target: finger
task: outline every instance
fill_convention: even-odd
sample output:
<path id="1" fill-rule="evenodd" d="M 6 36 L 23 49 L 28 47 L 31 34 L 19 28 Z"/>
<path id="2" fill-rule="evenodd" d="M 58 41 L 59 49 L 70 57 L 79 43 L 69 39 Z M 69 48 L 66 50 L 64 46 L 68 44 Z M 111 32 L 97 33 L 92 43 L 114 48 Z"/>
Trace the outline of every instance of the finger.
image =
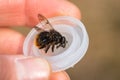
<path id="1" fill-rule="evenodd" d="M 5 28 L 1 28 L 0 31 L 0 54 L 21 54 L 22 53 L 22 49 L 24 38 L 25 37 L 21 34 L 15 31 Z"/>
<path id="2" fill-rule="evenodd" d="M 1 35 L 0 40 L 0 45 L 4 45 L 2 46 L 0 46 L 0 53 L 3 54 L 3 53 L 6 54 L 14 54 L 23 53 L 21 52 L 22 50 L 22 46 L 24 38 L 22 35 L 17 32 L 14 31 L 9 29 L 3 28 L 1 28 L 0 31 L 0 37 Z M 6 75 L 10 77 L 6 77 L 9 78 L 12 76 L 12 78 L 15 78 L 16 76 L 15 74 L 19 74 L 17 75 L 18 78 L 22 70 L 16 67 L 16 65 L 14 68 L 13 64 L 14 66 L 16 62 L 17 65 L 16 60 L 19 59 L 21 60 L 18 61 L 19 62 L 25 62 L 26 64 L 28 61 L 28 64 L 32 70 L 35 70 L 31 67 L 33 66 L 34 67 L 40 67 L 37 65 L 34 66 L 34 64 L 31 64 L 35 62 L 28 60 L 27 62 L 23 60 L 22 61 L 21 59 L 26 57 L 21 56 L 9 56 L 11 55 L 7 56 L 9 55 L 5 56 L 6 55 L 2 56 L 4 55 L 0 56 L 0 69 L 1 67 L 0 72 L 0 76 L 1 74 L 0 80 L 4 80 L 3 77 L 4 79 Z M 60 79 L 65 80 L 69 80 L 69 78 L 65 72 L 56 72 L 58 73 L 53 73 L 51 76 L 51 80 L 58 80 Z M 17 68 L 19 70 L 21 70 L 15 73 L 13 74 L 15 75 L 10 75 L 15 71 L 13 70 Z M 27 76 L 28 75 L 24 75 L 28 77 L 24 77 L 26 78 L 31 76 L 33 74 L 31 73 Z M 11 45 L 9 48 L 8 45 Z M 12 79 L 10 80 L 14 80 L 16 79 Z M 2 35 L 3 33 L 4 35 L 4 36 Z M 30 63 L 31 65 L 31 66 L 29 65 Z M 36 77 L 35 75 L 34 79 Z M 6 65 L 7 63 L 7 67 Z"/>
<path id="3" fill-rule="evenodd" d="M 51 71 L 49 65 L 46 60 L 38 58 L 30 58 L 32 57 L 27 58 L 21 55 L 22 56 L 16 56 L 0 55 L 0 80 L 49 80 L 50 75 Z"/>
<path id="4" fill-rule="evenodd" d="M 52 73 L 51 77 L 50 75 L 50 80 L 70 80 L 69 76 L 68 75 L 65 71 L 61 71 L 63 72 L 58 72 Z"/>
<path id="5" fill-rule="evenodd" d="M 38 22 L 37 14 L 39 13 L 45 15 L 43 16 L 49 17 L 61 15 L 66 15 L 73 16 L 79 18 L 81 17 L 79 9 L 73 4 L 68 1 L 64 0 L 60 1 L 62 0 L 2 0 L 0 6 L 0 26 L 21 26 L 25 25 L 32 26 L 36 25 Z"/>

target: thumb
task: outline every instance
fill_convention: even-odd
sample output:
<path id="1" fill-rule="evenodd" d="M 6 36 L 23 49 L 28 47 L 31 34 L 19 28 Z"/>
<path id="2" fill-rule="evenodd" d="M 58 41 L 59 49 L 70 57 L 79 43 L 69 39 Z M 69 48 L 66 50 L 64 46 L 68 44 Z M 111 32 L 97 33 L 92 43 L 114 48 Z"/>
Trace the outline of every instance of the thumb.
<path id="1" fill-rule="evenodd" d="M 16 56 L 10 55 L 0 55 L 0 80 L 39 80 L 37 79 L 44 80 L 48 80 L 50 75 L 50 69 L 49 65 L 46 60 L 39 58 L 25 57 L 21 55 L 22 56 L 18 56 L 14 55 Z"/>

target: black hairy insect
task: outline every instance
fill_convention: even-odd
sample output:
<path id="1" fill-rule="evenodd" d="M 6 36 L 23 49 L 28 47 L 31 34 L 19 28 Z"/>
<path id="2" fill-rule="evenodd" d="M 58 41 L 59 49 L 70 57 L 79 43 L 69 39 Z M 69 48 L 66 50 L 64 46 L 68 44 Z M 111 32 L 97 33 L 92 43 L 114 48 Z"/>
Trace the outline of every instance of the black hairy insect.
<path id="1" fill-rule="evenodd" d="M 46 54 L 50 47 L 51 47 L 53 53 L 54 51 L 55 46 L 56 48 L 56 49 L 60 47 L 61 47 L 65 48 L 67 41 L 65 37 L 61 35 L 58 31 L 55 30 L 47 19 L 47 18 L 40 14 L 38 14 L 38 18 L 40 22 L 41 21 L 43 27 L 48 26 L 46 28 L 50 29 L 49 30 L 45 30 L 36 26 L 35 25 L 35 29 L 40 33 L 38 34 L 37 35 L 35 39 L 35 45 L 40 49 L 44 49 L 45 51 Z"/>

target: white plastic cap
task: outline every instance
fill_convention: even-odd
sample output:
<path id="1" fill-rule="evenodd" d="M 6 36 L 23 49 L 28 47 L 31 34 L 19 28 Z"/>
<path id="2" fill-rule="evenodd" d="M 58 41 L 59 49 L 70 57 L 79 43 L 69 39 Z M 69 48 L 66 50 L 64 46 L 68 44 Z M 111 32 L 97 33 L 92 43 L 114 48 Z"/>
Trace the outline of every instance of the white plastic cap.
<path id="1" fill-rule="evenodd" d="M 27 56 L 34 56 L 42 58 L 45 58 L 51 65 L 53 73 L 54 72 L 55 72 L 68 69 L 68 68 L 73 67 L 76 63 L 82 59 L 86 52 L 88 48 L 89 41 L 87 33 L 85 28 L 83 24 L 79 20 L 72 17 L 66 16 L 59 16 L 61 17 L 56 17 L 48 19 L 49 21 L 52 25 L 55 30 L 59 32 L 64 36 L 67 38 L 65 39 L 69 42 L 65 45 L 67 46 L 64 48 L 61 47 L 57 49 L 55 48 L 54 52 L 52 53 L 51 49 L 48 50 L 48 53 L 44 53 L 44 50 L 40 49 L 39 49 L 35 46 L 34 41 L 35 38 L 38 33 L 34 28 L 32 29 L 26 38 L 24 42 L 23 49 L 24 55 Z M 40 23 L 36 26 L 42 27 L 41 23 Z"/>

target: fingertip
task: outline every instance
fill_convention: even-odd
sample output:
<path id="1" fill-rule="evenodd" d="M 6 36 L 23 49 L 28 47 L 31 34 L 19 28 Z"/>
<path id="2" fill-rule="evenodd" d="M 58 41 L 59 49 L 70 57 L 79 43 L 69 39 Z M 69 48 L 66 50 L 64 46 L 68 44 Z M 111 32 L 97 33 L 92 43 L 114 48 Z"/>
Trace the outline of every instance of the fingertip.
<path id="1" fill-rule="evenodd" d="M 72 16 L 80 19 L 81 18 L 81 14 L 79 8 L 77 6 L 70 2 L 65 0 L 59 1 L 61 0 L 50 0 L 52 1 L 46 0 L 40 0 L 42 1 L 38 0 L 30 0 L 32 1 L 27 1 L 26 4 L 26 10 L 25 8 L 26 14 L 26 25 L 31 26 L 32 26 L 36 25 L 39 21 L 37 17 L 37 16 L 39 13 L 45 16 L 46 17 L 61 16 L 61 15 L 64 16 Z"/>
<path id="2" fill-rule="evenodd" d="M 50 80 L 70 80 L 70 78 L 66 72 L 64 71 L 60 71 L 62 72 L 56 72 L 52 73 L 51 77 L 50 75 Z"/>
<path id="3" fill-rule="evenodd" d="M 18 59 L 16 65 L 18 77 L 20 80 L 40 80 L 38 79 L 43 80 L 48 80 L 50 76 L 51 70 L 49 63 L 44 59 L 40 58 L 27 58 L 23 59 Z M 22 73 L 19 73 L 20 72 Z"/>
<path id="4" fill-rule="evenodd" d="M 2 9 L 0 13 L 0 19 L 1 17 L 0 26 L 24 26 L 22 25 L 27 26 L 25 25 L 29 26 L 33 26 L 32 27 L 38 23 L 39 21 L 37 17 L 37 14 L 42 14 L 46 17 L 50 17 L 62 15 L 71 16 L 78 18 L 81 18 L 81 14 L 79 8 L 77 6 L 70 2 L 66 0 L 16 0 L 18 1 L 14 0 L 12 1 L 6 0 L 2 0 L 0 9 Z"/>
<path id="5" fill-rule="evenodd" d="M 1 77 L 0 75 L 0 80 L 49 80 L 50 75 L 51 71 L 50 65 L 49 64 L 45 59 L 39 58 L 27 57 L 20 55 L 0 55 L 0 64 L 1 62 L 0 69 L 0 73 Z M 7 63 L 7 67 L 6 65 Z"/>

